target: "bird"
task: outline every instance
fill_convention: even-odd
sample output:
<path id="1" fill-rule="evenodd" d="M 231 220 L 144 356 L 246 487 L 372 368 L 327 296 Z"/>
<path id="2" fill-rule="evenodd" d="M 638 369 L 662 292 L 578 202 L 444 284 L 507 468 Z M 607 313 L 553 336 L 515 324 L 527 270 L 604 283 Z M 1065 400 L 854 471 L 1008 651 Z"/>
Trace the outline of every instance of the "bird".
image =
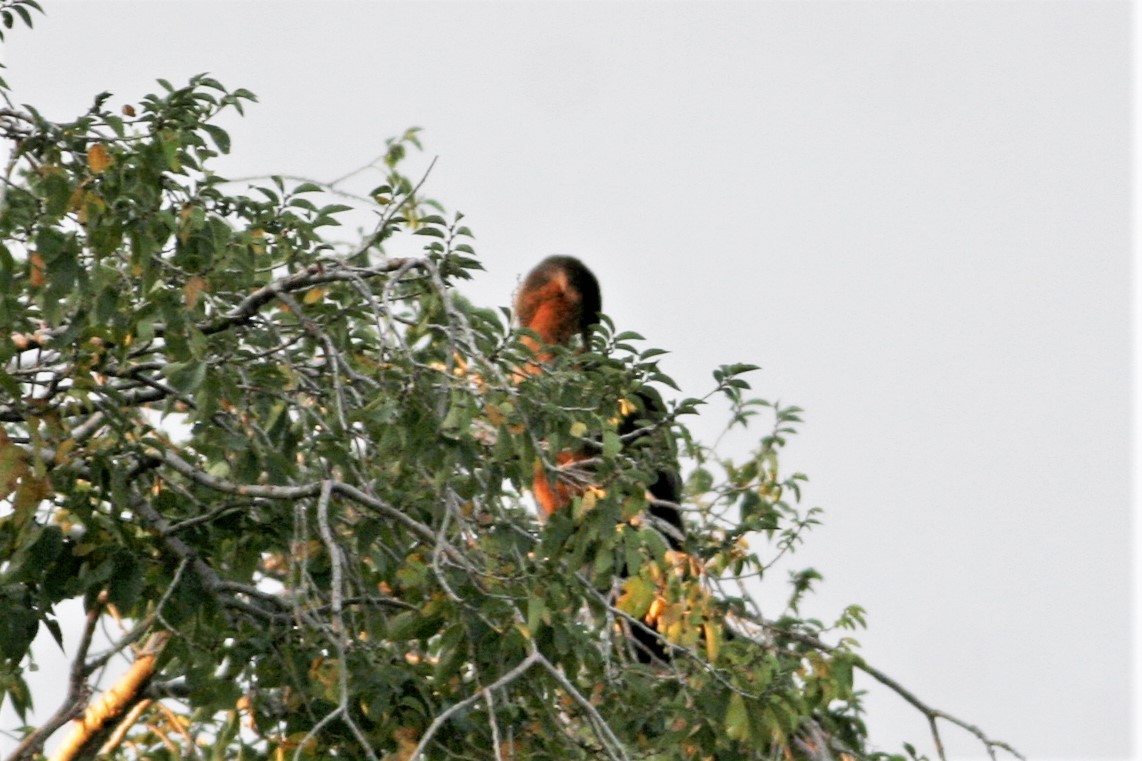
<path id="1" fill-rule="evenodd" d="M 580 352 L 589 346 L 592 328 L 599 322 L 602 311 L 601 292 L 597 278 L 583 262 L 572 256 L 556 255 L 545 258 L 525 276 L 515 298 L 514 307 L 519 325 L 531 332 L 521 339 L 532 355 L 522 370 L 523 377 L 541 372 L 553 360 L 553 346 L 571 347 L 578 339 Z M 671 550 L 681 551 L 685 540 L 685 528 L 680 509 L 682 486 L 675 462 L 659 468 L 647 487 L 648 503 L 646 511 L 656 520 L 651 523 L 659 529 Z M 570 505 L 574 497 L 582 495 L 586 488 L 581 480 L 550 478 L 542 461 L 535 464 L 532 491 L 542 515 L 547 518 Z M 665 408 L 658 394 L 649 386 L 636 391 L 633 400 L 625 401 L 617 432 L 628 446 L 640 437 L 627 438 L 646 427 L 648 421 L 661 421 L 665 415 Z M 630 628 L 639 662 L 668 661 L 668 647 L 656 632 L 636 626 Z M 555 464 L 564 469 L 593 456 L 592 452 L 581 449 L 559 452 L 554 455 Z M 625 566 L 619 573 L 626 575 Z"/>

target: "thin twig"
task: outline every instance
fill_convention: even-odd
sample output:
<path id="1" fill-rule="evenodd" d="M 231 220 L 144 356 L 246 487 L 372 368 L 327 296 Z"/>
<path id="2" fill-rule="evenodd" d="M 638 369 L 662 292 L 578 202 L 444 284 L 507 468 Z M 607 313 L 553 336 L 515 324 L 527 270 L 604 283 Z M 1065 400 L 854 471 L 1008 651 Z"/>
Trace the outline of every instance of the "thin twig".
<path id="1" fill-rule="evenodd" d="M 101 594 L 87 611 L 83 630 L 76 655 L 72 663 L 69 676 L 68 691 L 63 702 L 54 714 L 43 724 L 21 741 L 6 761 L 20 761 L 33 758 L 41 752 L 44 742 L 63 725 L 81 715 L 90 696 L 90 690 L 86 680 L 89 672 L 86 667 L 86 659 L 106 596 Z"/>
<path id="2" fill-rule="evenodd" d="M 298 745 L 294 758 L 299 760 L 310 739 L 314 738 L 322 728 L 334 720 L 339 719 L 350 729 L 368 758 L 376 761 L 377 757 L 364 734 L 352 717 L 348 684 L 349 677 L 345 646 L 344 622 L 342 616 L 342 570 L 343 560 L 340 547 L 337 543 L 330 526 L 329 509 L 332 493 L 332 481 L 325 480 L 321 482 L 321 489 L 317 505 L 317 512 L 319 532 L 331 563 L 331 621 L 333 640 L 339 672 L 338 680 L 339 700 L 338 706 L 313 726 Z"/>
<path id="3" fill-rule="evenodd" d="M 422 758 L 429 743 L 440 728 L 450 717 L 482 699 L 491 692 L 506 686 L 519 678 L 529 669 L 533 666 L 544 661 L 538 651 L 533 649 L 531 653 L 522 661 L 495 681 L 464 699 L 452 705 L 447 709 L 436 716 L 409 757 L 409 761 L 417 761 Z"/>
<path id="4" fill-rule="evenodd" d="M 614 734 L 606 720 L 601 716 L 596 708 L 570 681 L 557 667 L 544 657 L 533 651 L 538 657 L 538 661 L 556 681 L 560 686 L 579 706 L 586 714 L 592 729 L 611 759 L 629 761 L 629 757 L 622 743 Z"/>
<path id="5" fill-rule="evenodd" d="M 972 734 L 985 746 L 991 758 L 995 758 L 994 749 L 999 748 L 1022 760 L 1026 758 L 1007 743 L 990 738 L 978 727 L 938 709 L 932 707 L 922 701 L 912 692 L 883 672 L 867 663 L 864 659 L 845 650 L 846 655 L 853 656 L 853 665 L 894 692 L 900 697 L 919 711 L 928 721 L 940 759 L 945 759 L 942 741 L 938 733 L 937 720 L 944 720 Z M 780 628 L 770 623 L 763 622 L 763 626 L 775 635 L 789 638 L 809 646 L 818 651 L 832 655 L 839 653 L 841 649 L 827 644 L 812 635 Z"/>

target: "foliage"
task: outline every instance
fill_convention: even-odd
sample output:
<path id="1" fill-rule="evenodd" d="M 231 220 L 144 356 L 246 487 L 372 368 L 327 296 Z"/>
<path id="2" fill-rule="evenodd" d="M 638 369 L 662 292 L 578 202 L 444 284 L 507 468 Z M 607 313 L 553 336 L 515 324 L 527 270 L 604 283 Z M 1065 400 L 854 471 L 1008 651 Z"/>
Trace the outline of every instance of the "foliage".
<path id="1" fill-rule="evenodd" d="M 20 733 L 26 758 L 84 705 L 83 687 L 111 657 L 155 656 L 133 716 L 109 745 L 107 758 L 298 758 L 821 758 L 869 756 L 853 672 L 867 668 L 847 636 L 827 647 L 820 622 L 799 618 L 797 604 L 817 576 L 810 570 L 794 574 L 789 607 L 777 620 L 764 619 L 739 580 L 764 576 L 818 518 L 798 508 L 803 475 L 779 473 L 779 455 L 800 411 L 747 398 L 746 364 L 718 368 L 711 393 L 730 399 L 734 426 L 768 410 L 775 424 L 745 461 L 732 461 L 693 441 L 683 424 L 704 400 L 682 399 L 637 437 L 618 435 L 619 407 L 648 383 L 672 385 L 634 334 L 598 329 L 587 352 L 558 358 L 550 372 L 517 378 L 527 354 L 506 312 L 475 308 L 454 289 L 481 268 L 462 218 L 429 199 L 405 169 L 417 130 L 392 140 L 372 169 L 383 179 L 359 199 L 330 186 L 275 177 L 243 189 L 212 172 L 212 161 L 231 144 L 215 117 L 254 99 L 201 75 L 112 113 L 105 93 L 74 122 L 52 123 L 30 108 L 4 110 L 0 126 L 12 146 L 0 206 L 0 492 L 8 507 L 0 521 L 0 688 L 22 716 L 33 704 L 23 677 L 33 638 L 42 627 L 61 640 L 60 601 L 82 597 L 88 614 L 84 645 L 72 668 L 70 701 L 50 720 Z M 590 488 L 567 513 L 537 526 L 526 493 L 535 463 L 570 445 L 594 447 Z M 645 511 L 645 484 L 674 458 L 677 445 L 689 461 L 686 553 L 671 552 Z M 670 664 L 639 663 L 627 635 L 649 613 L 674 649 Z M 372 226 L 352 243 L 335 242 L 326 230 L 365 212 Z M 86 653 L 100 619 L 116 634 L 110 653 Z M 834 627 L 863 626 L 863 612 L 853 606 Z"/>
<path id="2" fill-rule="evenodd" d="M 13 28 L 17 17 L 21 19 L 28 27 L 33 27 L 33 18 L 30 9 L 42 13 L 43 11 L 37 0 L 0 0 L 0 41 L 3 41 L 5 32 Z"/>

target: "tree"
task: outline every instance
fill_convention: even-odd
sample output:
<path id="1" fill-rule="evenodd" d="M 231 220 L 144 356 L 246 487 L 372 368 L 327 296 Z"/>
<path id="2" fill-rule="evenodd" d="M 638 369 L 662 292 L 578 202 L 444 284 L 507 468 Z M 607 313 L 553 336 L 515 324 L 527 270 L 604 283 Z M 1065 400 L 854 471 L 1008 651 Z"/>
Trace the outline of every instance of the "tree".
<path id="1" fill-rule="evenodd" d="M 925 704 L 862 659 L 849 632 L 863 625 L 863 610 L 853 605 L 830 626 L 800 616 L 797 605 L 819 577 L 810 569 L 794 573 L 787 610 L 766 619 L 741 581 L 766 575 L 818 519 L 818 510 L 800 508 L 802 475 L 779 472 L 779 454 L 801 411 L 748 397 L 747 364 L 716 369 L 710 394 L 729 399 L 731 428 L 768 412 L 773 423 L 747 458 L 731 459 L 692 439 L 684 423 L 705 401 L 685 398 L 634 435 L 619 435 L 620 407 L 646 385 L 673 386 L 636 334 L 597 329 L 587 353 L 559 356 L 549 372 L 518 377 L 528 354 L 507 313 L 471 306 L 455 287 L 481 269 L 461 214 L 446 212 L 404 168 L 419 133 L 408 129 L 365 169 L 383 178 L 370 192 L 355 196 L 342 185 L 275 176 L 245 187 L 214 174 L 210 163 L 231 144 L 215 117 L 255 99 L 203 75 L 112 112 L 105 92 L 76 120 L 56 124 L 6 98 L 0 127 L 12 150 L 0 190 L 0 494 L 7 506 L 0 522 L 0 686 L 21 717 L 33 704 L 23 676 L 32 639 L 42 627 L 62 643 L 59 602 L 82 597 L 86 614 L 64 704 L 36 727 L 17 728 L 12 758 L 38 758 L 48 737 L 72 722 L 56 758 L 529 758 L 884 758 L 868 748 L 854 671 L 890 685 L 928 717 L 938 754 L 940 720 L 974 732 L 990 753 L 1012 748 Z M 526 493 L 534 465 L 569 446 L 592 446 L 591 488 L 543 527 L 535 521 Z M 672 552 L 646 511 L 645 486 L 656 469 L 670 466 L 678 447 L 690 465 L 685 509 L 691 530 L 685 552 Z M 670 663 L 640 663 L 628 634 L 638 628 L 658 631 L 671 651 Z M 114 657 L 132 663 L 126 675 L 95 697 L 93 674 Z M 352 242 L 337 241 L 327 230 L 364 213 L 371 225 Z M 31 0 L 7 0 L 0 9 L 7 26 L 39 7 Z M 92 653 L 99 624 L 117 634 L 109 649 Z"/>

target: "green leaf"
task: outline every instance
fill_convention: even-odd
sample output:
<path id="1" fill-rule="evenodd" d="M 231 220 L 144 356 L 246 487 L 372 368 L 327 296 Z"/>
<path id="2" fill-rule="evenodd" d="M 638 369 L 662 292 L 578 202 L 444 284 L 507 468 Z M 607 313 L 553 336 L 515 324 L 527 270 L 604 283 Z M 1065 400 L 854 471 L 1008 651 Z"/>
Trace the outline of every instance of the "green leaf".
<path id="1" fill-rule="evenodd" d="M 549 615 L 543 599 L 533 592 L 528 595 L 527 610 L 527 626 L 533 637 L 537 631 L 538 632 L 543 621 L 549 617 Z"/>
<path id="2" fill-rule="evenodd" d="M 724 720 L 724 728 L 727 737 L 742 742 L 748 741 L 750 737 L 750 729 L 749 714 L 743 696 L 737 692 L 731 692 Z"/>
<path id="3" fill-rule="evenodd" d="M 167 379 L 169 383 L 175 390 L 188 395 L 193 394 L 202 384 L 205 378 L 207 367 L 207 362 L 202 360 L 191 360 L 183 362 L 172 362 L 163 368 L 162 373 Z"/>
<path id="4" fill-rule="evenodd" d="M 714 482 L 713 474 L 709 470 L 699 467 L 692 471 L 688 478 L 688 489 L 691 493 L 698 494 L 706 493 L 712 489 Z"/>
<path id="5" fill-rule="evenodd" d="M 67 178 L 62 172 L 54 171 L 46 174 L 43 179 L 43 190 L 46 203 L 46 213 L 51 217 L 62 217 L 69 208 L 72 192 L 72 187 Z"/>
<path id="6" fill-rule="evenodd" d="M 25 24 L 30 28 L 33 26 L 32 18 L 29 12 L 21 5 L 14 5 L 13 8 L 21 17 Z"/>
<path id="7" fill-rule="evenodd" d="M 113 571 L 109 580 L 108 591 L 109 601 L 124 612 L 131 610 L 143 590 L 144 581 L 141 569 L 136 557 L 126 552 L 116 554 Z"/>
<path id="8" fill-rule="evenodd" d="M 34 611 L 23 606 L 13 605 L 5 601 L 7 610 L 4 615 L 0 617 L 0 652 L 9 662 L 17 663 L 22 659 L 34 639 L 38 629 L 38 619 Z"/>
<path id="9" fill-rule="evenodd" d="M 602 454 L 604 458 L 613 458 L 622 450 L 622 440 L 618 433 L 612 430 L 603 431 L 602 438 Z"/>
<path id="10" fill-rule="evenodd" d="M 853 664 L 850 658 L 846 657 L 836 656 L 830 661 L 830 673 L 836 685 L 839 699 L 848 700 L 852 698 L 853 678 Z"/>
<path id="11" fill-rule="evenodd" d="M 203 130 L 207 132 L 222 154 L 227 154 L 230 152 L 231 142 L 228 133 L 224 130 L 214 125 L 204 123 L 201 126 Z"/>

